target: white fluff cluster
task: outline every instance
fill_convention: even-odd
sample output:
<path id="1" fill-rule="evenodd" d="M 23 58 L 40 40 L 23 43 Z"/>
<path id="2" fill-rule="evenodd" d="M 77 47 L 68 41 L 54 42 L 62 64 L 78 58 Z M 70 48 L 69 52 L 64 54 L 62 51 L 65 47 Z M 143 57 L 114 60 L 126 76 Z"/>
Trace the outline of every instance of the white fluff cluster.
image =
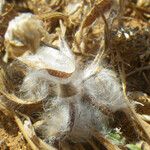
<path id="1" fill-rule="evenodd" d="M 56 140 L 64 140 L 68 139 L 74 142 L 82 142 L 90 138 L 94 129 L 101 131 L 103 130 L 103 127 L 107 126 L 108 121 L 108 117 L 98 110 L 93 107 L 88 103 L 84 100 L 83 100 L 81 95 L 77 95 L 67 98 L 58 98 L 51 101 L 51 107 L 45 112 L 43 116 L 45 123 L 42 129 L 42 132 L 45 138 L 48 142 L 53 142 Z"/>
<path id="2" fill-rule="evenodd" d="M 97 130 L 102 133 L 106 131 L 103 130 L 108 127 L 109 119 L 113 116 L 108 113 L 113 113 L 116 111 L 127 107 L 125 103 L 123 93 L 121 87 L 117 78 L 114 72 L 108 69 L 103 68 L 97 73 L 92 69 L 96 69 L 96 67 L 92 68 L 91 65 L 84 71 L 78 72 L 78 81 L 74 78 L 66 84 L 69 87 L 71 84 L 75 90 L 74 95 L 68 96 L 62 98 L 60 94 L 56 99 L 54 99 L 49 101 L 50 105 L 46 110 L 49 110 L 44 113 L 43 118 L 45 120 L 45 124 L 42 129 L 44 137 L 50 142 L 54 142 L 56 140 L 64 140 L 68 139 L 74 142 L 82 142 L 87 139 L 91 138 L 93 130 Z M 66 89 L 68 94 L 70 90 Z M 60 91 L 64 91 L 61 88 Z M 104 106 L 106 106 L 106 111 L 104 107 Z M 61 109 L 59 108 L 63 108 L 63 112 Z M 53 134 L 52 131 L 56 131 Z M 59 123 L 57 122 L 59 118 Z"/>
<path id="3" fill-rule="evenodd" d="M 121 88 L 120 84 L 117 78 L 115 73 L 112 71 L 108 69 L 103 68 L 100 72 L 90 77 L 89 79 L 84 82 L 84 87 L 86 92 L 93 98 L 98 102 L 102 102 L 108 106 L 113 110 L 115 111 L 122 108 L 126 106 L 124 100 L 124 96 L 122 91 Z"/>
<path id="4" fill-rule="evenodd" d="M 24 79 L 20 89 L 21 97 L 26 100 L 30 100 L 37 101 L 41 100 L 45 98 L 49 95 L 52 96 L 50 97 L 56 96 L 57 86 L 57 84 L 50 79 L 49 76 L 48 72 L 45 70 L 30 70 Z"/>
<path id="5" fill-rule="evenodd" d="M 59 140 L 63 137 L 65 136 L 65 135 L 69 130 L 70 115 L 69 104 L 67 101 L 62 101 L 62 99 L 60 98 L 53 98 L 55 99 L 51 99 L 51 105 L 49 108 L 49 104 L 45 111 L 45 112 L 42 116 L 45 122 L 41 129 L 43 134 L 44 138 L 50 142 L 54 141 L 55 140 Z"/>
<path id="6" fill-rule="evenodd" d="M 104 68 L 96 61 L 93 62 L 84 69 L 77 69 L 77 64 L 72 63 L 73 69 L 72 71 L 68 71 L 67 67 L 71 68 L 68 63 L 62 64 L 60 63 L 63 62 L 63 58 L 57 57 L 57 55 L 53 55 L 49 53 L 53 51 L 52 48 L 49 52 L 49 49 L 43 48 L 43 51 L 38 51 L 34 54 L 20 58 L 23 59 L 27 59 L 29 63 L 36 62 L 32 57 L 36 59 L 39 54 L 39 58 L 44 58 L 37 60 L 42 63 L 39 67 L 37 62 L 36 66 L 37 65 L 36 70 L 34 67 L 25 78 L 21 88 L 21 91 L 25 93 L 24 98 L 29 99 L 43 99 L 49 95 L 51 95 L 55 92 L 54 97 L 49 98 L 48 104 L 45 109 L 45 113 L 41 116 L 45 123 L 40 128 L 44 138 L 48 141 L 52 143 L 58 140 L 63 140 L 68 139 L 74 142 L 81 142 L 91 137 L 94 129 L 98 130 L 100 132 L 104 132 L 103 128 L 107 128 L 109 123 L 109 119 L 113 118 L 112 117 L 112 113 L 116 111 L 127 107 L 124 101 L 124 97 L 121 88 L 120 84 L 114 72 L 108 69 Z M 60 73 L 65 71 L 72 74 L 67 78 L 60 78 L 50 74 L 43 65 L 47 61 L 47 66 L 51 66 L 51 69 L 55 69 L 55 64 L 59 62 L 58 66 L 56 65 L 57 71 L 58 69 Z M 59 53 L 70 60 L 75 61 L 71 53 L 64 48 L 61 48 L 62 44 L 59 51 L 55 52 Z M 66 69 L 62 71 L 62 65 L 66 65 L 63 69 Z M 40 53 L 45 52 L 44 57 Z M 47 59 L 47 58 L 55 57 L 51 59 Z M 54 64 L 50 64 L 54 61 Z"/>
<path id="7" fill-rule="evenodd" d="M 19 57 L 17 59 L 27 65 L 30 71 L 28 73 L 24 79 L 21 88 L 20 93 L 21 91 L 21 97 L 26 100 L 33 100 L 35 101 L 46 98 L 48 95 L 52 96 L 56 94 L 56 92 L 59 93 L 58 87 L 57 85 L 61 83 L 65 83 L 71 80 L 73 72 L 75 71 L 75 62 L 74 57 L 66 42 L 62 39 L 60 43 L 60 50 L 57 50 L 51 47 L 44 46 L 40 46 L 37 50 L 35 54 L 30 54 Z"/>

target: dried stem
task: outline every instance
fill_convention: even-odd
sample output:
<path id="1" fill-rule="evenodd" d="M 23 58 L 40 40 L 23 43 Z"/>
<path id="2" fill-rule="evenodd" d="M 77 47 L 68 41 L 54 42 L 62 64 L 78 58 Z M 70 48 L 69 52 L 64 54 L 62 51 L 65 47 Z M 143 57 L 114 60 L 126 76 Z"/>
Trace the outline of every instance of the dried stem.
<path id="1" fill-rule="evenodd" d="M 102 135 L 98 132 L 96 131 L 94 131 L 94 135 L 93 135 L 99 142 L 100 140 L 100 144 L 101 143 L 109 150 L 120 150 L 120 148 L 114 145 L 109 141 Z"/>
<path id="2" fill-rule="evenodd" d="M 39 148 L 32 142 L 27 133 L 24 129 L 24 127 L 20 119 L 17 115 L 14 115 L 15 122 L 16 122 L 20 130 L 27 141 L 33 150 L 39 150 Z"/>
<path id="3" fill-rule="evenodd" d="M 150 69 L 150 65 L 149 65 L 147 66 L 146 66 L 138 68 L 131 72 L 126 75 L 126 77 L 128 77 L 139 72 L 140 72 L 144 70 L 149 70 Z"/>

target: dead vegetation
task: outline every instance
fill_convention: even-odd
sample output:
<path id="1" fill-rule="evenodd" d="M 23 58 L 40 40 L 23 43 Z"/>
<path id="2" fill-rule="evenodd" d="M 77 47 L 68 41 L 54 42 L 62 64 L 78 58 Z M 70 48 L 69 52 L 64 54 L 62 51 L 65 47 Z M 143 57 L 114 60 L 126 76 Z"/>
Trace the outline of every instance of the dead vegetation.
<path id="1" fill-rule="evenodd" d="M 52 150 L 56 149 L 69 150 L 82 150 L 86 149 L 93 150 L 103 149 L 114 150 L 120 149 L 125 150 L 146 150 L 150 149 L 150 0 L 56 0 L 28 0 L 24 1 L 18 0 L 0 0 L 0 96 L 0 148 L 3 150 L 16 150 L 20 149 L 25 150 Z M 120 104 L 120 110 L 115 102 L 115 112 L 112 106 L 110 107 L 103 101 L 99 104 L 86 97 L 85 99 L 103 114 L 110 119 L 109 130 L 106 125 L 102 132 L 94 128 L 90 129 L 91 138 L 83 141 L 85 142 L 73 142 L 71 133 L 66 139 L 61 135 L 56 136 L 63 138 L 52 142 L 48 141 L 40 131 L 43 126 L 45 120 L 47 121 L 49 117 L 53 112 L 60 113 L 62 118 L 64 117 L 61 113 L 63 109 L 59 111 L 53 108 L 49 115 L 43 118 L 43 112 L 48 114 L 47 107 L 49 107 L 48 99 L 54 96 L 57 88 L 57 84 L 61 82 L 63 91 L 60 92 L 62 99 L 68 96 L 69 98 L 76 93 L 76 89 L 71 89 L 78 86 L 77 91 L 83 91 L 79 84 L 80 80 L 76 76 L 81 76 L 83 82 L 89 79 L 85 86 L 87 91 L 92 92 L 90 87 L 94 81 L 89 77 L 103 71 L 101 65 L 97 67 L 99 63 L 105 68 L 115 71 L 122 87 L 124 104 L 127 106 L 125 112 Z M 20 25 L 16 22 L 15 29 L 8 33 L 13 37 L 6 39 L 5 33 L 7 33 L 10 21 L 23 13 L 33 13 L 34 17 L 19 30 Z M 69 105 L 71 116 L 69 127 L 73 130 L 76 122 L 75 121 L 74 103 L 71 99 Z M 55 59 L 52 54 L 43 53 L 46 46 L 56 53 L 54 49 L 61 50 L 54 55 L 59 55 L 61 62 L 55 66 Z M 77 67 L 78 73 L 72 80 L 73 85 L 68 84 L 68 78 L 73 75 Z M 59 82 L 54 77 L 54 83 L 47 74 L 60 78 Z M 82 112 L 87 110 L 85 105 L 80 104 L 84 111 L 79 111 L 82 119 Z M 88 74 L 91 69 L 88 64 L 93 61 L 92 68 L 94 72 Z M 28 67 L 32 68 L 45 69 L 47 72 L 41 72 Z M 85 70 L 85 77 L 78 70 Z M 39 45 L 43 47 L 42 51 L 38 50 Z M 57 120 L 60 125 L 64 120 Z M 119 84 L 113 81 L 114 87 Z M 53 62 L 51 66 L 49 62 L 49 58 Z M 88 121 L 88 115 L 83 117 Z M 33 57 L 41 62 L 34 61 Z M 61 105 L 66 107 L 66 104 L 62 103 Z M 41 20 L 41 24 L 36 20 Z M 114 73 L 109 73 L 114 77 Z M 79 120 L 78 124 L 84 120 Z M 38 25 L 34 26 L 35 21 Z M 56 105 L 55 102 L 50 105 Z M 38 59 L 39 55 L 43 56 Z M 28 32 L 32 32 L 32 36 Z M 75 57 L 71 56 L 75 53 Z M 66 59 L 66 63 L 62 62 Z M 74 67 L 76 61 L 77 66 Z M 38 83 L 38 87 L 34 86 Z M 63 134 L 59 132 L 55 134 Z M 31 85 L 32 81 L 35 84 Z M 52 92 L 54 95 L 49 95 Z M 42 129 L 43 133 L 46 132 Z"/>

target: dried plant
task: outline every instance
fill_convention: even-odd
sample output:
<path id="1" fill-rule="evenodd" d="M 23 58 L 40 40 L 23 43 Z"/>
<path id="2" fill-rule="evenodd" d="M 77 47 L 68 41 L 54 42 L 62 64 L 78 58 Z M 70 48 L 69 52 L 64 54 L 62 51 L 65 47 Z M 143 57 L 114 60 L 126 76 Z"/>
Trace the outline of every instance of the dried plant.
<path id="1" fill-rule="evenodd" d="M 1 0 L 0 3 L 0 53 L 0 61 L 1 65 L 0 74 L 0 110 L 7 116 L 14 120 L 22 134 L 32 149 L 51 150 L 60 149 L 64 150 L 77 149 L 81 150 L 88 149 L 97 150 L 101 148 L 115 150 L 141 148 L 145 144 L 150 143 L 150 128 L 148 124 L 149 120 L 148 112 L 149 112 L 149 64 L 149 16 L 150 12 L 149 7 L 149 1 L 145 0 L 86 0 L 82 1 L 78 0 L 50 0 L 43 0 L 39 2 L 35 0 L 29 1 L 22 1 L 18 0 L 6 1 Z M 137 89 L 148 93 L 143 96 Z M 141 144 L 136 144 L 140 140 L 145 141 Z M 143 76 L 142 80 L 139 76 Z"/>
<path id="2" fill-rule="evenodd" d="M 31 100 L 35 100 L 44 99 L 48 96 L 55 97 L 49 99 L 48 102 L 49 103 L 43 116 L 45 121 L 42 131 L 46 130 L 43 135 L 48 141 L 55 142 L 52 140 L 64 140 L 68 138 L 74 141 L 79 142 L 83 141 L 92 137 L 92 133 L 93 129 L 103 132 L 103 128 L 107 128 L 108 119 L 112 117 L 113 113 L 118 110 L 127 107 L 125 103 L 123 93 L 121 89 L 120 85 L 114 72 L 113 72 L 108 69 L 103 68 L 100 63 L 100 54 L 98 54 L 93 62 L 84 69 L 77 68 L 78 63 L 75 62 L 75 58 L 73 54 L 67 44 L 65 40 L 65 27 L 60 21 L 61 29 L 61 35 L 59 39 L 60 44 L 59 46 L 59 50 L 51 47 L 45 46 L 39 46 L 34 53 L 25 53 L 24 55 L 17 58 L 20 62 L 27 65 L 30 71 L 26 75 L 22 84 L 20 91 L 22 95 L 20 96 L 24 99 Z M 22 26 L 26 26 L 26 22 L 22 22 Z M 19 36 L 18 38 L 19 42 L 20 40 Z M 30 32 L 32 33 L 32 29 Z"/>

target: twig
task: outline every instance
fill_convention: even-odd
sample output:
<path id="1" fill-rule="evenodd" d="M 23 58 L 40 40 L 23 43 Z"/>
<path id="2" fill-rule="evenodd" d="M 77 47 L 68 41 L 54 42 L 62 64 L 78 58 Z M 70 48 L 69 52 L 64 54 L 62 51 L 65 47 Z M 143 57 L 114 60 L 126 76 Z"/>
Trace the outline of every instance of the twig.
<path id="1" fill-rule="evenodd" d="M 41 19 L 49 20 L 55 18 L 66 20 L 68 19 L 68 16 L 63 13 L 59 12 L 50 12 L 52 13 L 47 13 L 39 15 L 38 18 Z"/>
<path id="2" fill-rule="evenodd" d="M 26 115 L 19 112 L 18 113 L 19 115 L 23 117 L 29 122 L 30 122 L 30 126 L 31 132 L 29 133 L 33 135 L 30 137 L 29 137 L 28 133 L 27 135 L 30 140 L 36 145 L 34 146 L 37 146 L 39 150 L 57 150 L 55 148 L 49 145 L 44 142 L 39 138 L 37 137 L 32 124 L 31 123 L 30 118 Z M 23 126 L 22 122 L 19 122 L 18 126 L 21 128 L 22 128 L 22 130 L 20 129 L 22 132 L 23 134 L 25 132 L 26 133 L 24 128 L 24 124 Z"/>
<path id="3" fill-rule="evenodd" d="M 147 77 L 145 73 L 144 72 L 142 73 L 145 80 L 149 87 L 150 87 L 150 82 Z"/>
<path id="4" fill-rule="evenodd" d="M 15 6 L 14 2 L 13 4 L 9 10 L 1 15 L 0 16 L 3 17 L 4 17 L 11 12 L 14 8 L 14 4 Z"/>
<path id="5" fill-rule="evenodd" d="M 122 68 L 121 70 L 119 66 L 119 71 L 122 82 L 123 93 L 126 99 L 127 99 L 126 88 L 126 77 L 125 73 L 124 64 L 122 64 Z"/>
<path id="6" fill-rule="evenodd" d="M 26 132 L 25 133 L 24 127 L 20 119 L 16 114 L 16 113 L 12 111 L 7 109 L 6 107 L 1 104 L 0 105 L 0 110 L 4 112 L 6 114 L 14 118 L 16 123 L 17 123 L 18 126 L 20 130 L 29 144 L 32 149 L 35 150 L 39 150 L 31 140 Z"/>
<path id="7" fill-rule="evenodd" d="M 77 146 L 78 150 L 85 150 L 85 149 L 82 144 L 77 144 Z"/>
<path id="8" fill-rule="evenodd" d="M 148 9 L 134 5 L 135 4 L 131 3 L 133 4 L 129 3 L 128 7 L 132 9 L 135 9 L 144 13 L 150 14 L 150 9 Z"/>
<path id="9" fill-rule="evenodd" d="M 3 102 L 0 102 L 0 111 L 1 111 L 6 115 L 11 116 L 9 117 L 13 117 L 12 113 L 1 103 Z"/>
<path id="10" fill-rule="evenodd" d="M 94 144 L 95 143 L 90 140 L 87 140 L 87 141 L 91 146 L 93 149 L 94 150 L 99 150 L 99 148 Z"/>
<path id="11" fill-rule="evenodd" d="M 150 115 L 142 115 L 138 114 L 139 118 L 140 117 L 145 121 L 150 123 Z"/>
<path id="12" fill-rule="evenodd" d="M 20 130 L 27 141 L 30 145 L 33 150 L 39 150 L 31 140 L 28 135 L 26 131 L 25 133 L 24 127 L 19 117 L 15 114 L 14 113 L 14 117 L 15 121 L 17 124 Z"/>
<path id="13" fill-rule="evenodd" d="M 125 76 L 128 77 L 134 74 L 144 70 L 149 70 L 150 69 L 150 65 L 142 67 L 136 69 L 133 71 L 132 71 Z"/>
<path id="14" fill-rule="evenodd" d="M 94 131 L 94 137 L 99 140 L 97 141 L 101 141 L 99 142 L 101 143 L 109 150 L 119 150 L 121 149 L 117 146 L 113 144 L 102 135 L 98 132 L 96 131 Z"/>
<path id="15" fill-rule="evenodd" d="M 132 119 L 133 123 L 136 123 L 134 124 L 138 125 L 139 129 L 141 129 L 143 134 L 144 134 L 144 136 L 140 133 L 142 132 L 138 132 L 142 139 L 143 137 L 149 144 L 150 142 L 150 136 L 146 129 L 145 130 L 143 123 L 142 125 L 142 121 L 141 118 L 137 115 L 135 111 L 132 107 L 126 94 L 126 83 L 125 74 L 123 66 L 122 65 L 122 69 L 123 71 L 120 70 L 120 67 L 119 69 L 121 74 L 122 83 L 124 95 L 125 97 L 125 101 L 128 107 L 126 111 L 130 111 L 127 113 L 129 114 L 131 119 Z"/>

